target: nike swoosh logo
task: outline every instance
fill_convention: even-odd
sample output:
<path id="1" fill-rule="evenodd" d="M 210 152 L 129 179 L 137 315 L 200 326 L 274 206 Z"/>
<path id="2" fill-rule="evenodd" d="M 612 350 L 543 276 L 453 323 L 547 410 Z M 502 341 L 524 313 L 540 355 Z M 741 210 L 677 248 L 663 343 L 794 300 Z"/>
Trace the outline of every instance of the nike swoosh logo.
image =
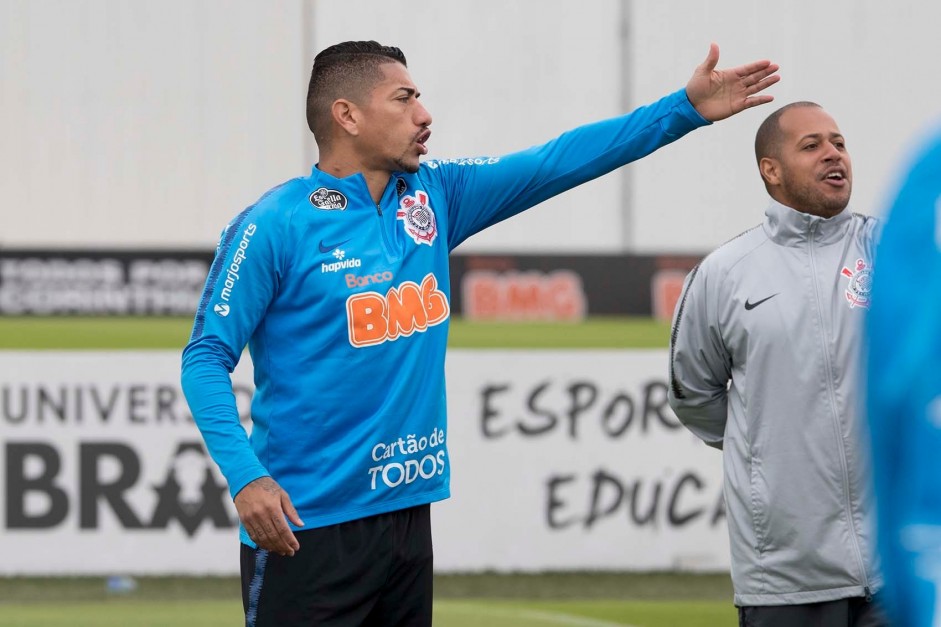
<path id="1" fill-rule="evenodd" d="M 340 246 L 349 241 L 349 239 L 341 241 L 335 244 L 325 245 L 322 239 L 319 243 L 319 249 L 321 253 L 328 253 L 336 249 Z"/>
<path id="2" fill-rule="evenodd" d="M 746 310 L 751 310 L 763 303 L 778 295 L 778 292 L 770 296 L 752 303 L 746 299 L 744 306 Z"/>

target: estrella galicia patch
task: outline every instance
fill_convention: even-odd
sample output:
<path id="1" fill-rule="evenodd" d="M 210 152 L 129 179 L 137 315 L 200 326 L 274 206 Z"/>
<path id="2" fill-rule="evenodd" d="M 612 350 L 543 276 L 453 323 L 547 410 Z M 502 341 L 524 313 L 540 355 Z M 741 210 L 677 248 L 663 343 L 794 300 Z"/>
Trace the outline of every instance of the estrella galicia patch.
<path id="1" fill-rule="evenodd" d="M 348 201 L 345 195 L 336 190 L 329 189 L 325 187 L 320 187 L 310 194 L 309 200 L 315 208 L 323 210 L 346 210 Z"/>
<path id="2" fill-rule="evenodd" d="M 405 231 L 417 244 L 426 244 L 431 246 L 437 235 L 436 217 L 433 210 L 430 206 L 427 193 L 421 190 L 416 190 L 414 196 L 410 195 L 405 196 L 400 199 L 400 207 L 396 214 L 397 219 L 402 220 Z"/>
<path id="3" fill-rule="evenodd" d="M 406 192 L 407 188 L 407 183 L 403 177 L 397 177 L 396 184 L 396 191 L 398 196 L 400 197 Z"/>

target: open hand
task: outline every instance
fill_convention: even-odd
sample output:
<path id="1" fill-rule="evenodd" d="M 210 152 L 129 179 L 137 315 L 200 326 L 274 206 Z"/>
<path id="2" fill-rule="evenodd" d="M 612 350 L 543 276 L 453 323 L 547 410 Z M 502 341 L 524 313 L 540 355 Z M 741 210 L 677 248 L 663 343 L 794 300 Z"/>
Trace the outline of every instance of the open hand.
<path id="1" fill-rule="evenodd" d="M 781 80 L 776 73 L 780 66 L 767 60 L 756 61 L 730 69 L 715 70 L 719 57 L 719 49 L 716 43 L 712 43 L 706 58 L 695 70 L 686 87 L 687 96 L 694 108 L 705 118 L 711 121 L 722 120 L 748 108 L 772 101 L 773 95 L 755 95 Z"/>

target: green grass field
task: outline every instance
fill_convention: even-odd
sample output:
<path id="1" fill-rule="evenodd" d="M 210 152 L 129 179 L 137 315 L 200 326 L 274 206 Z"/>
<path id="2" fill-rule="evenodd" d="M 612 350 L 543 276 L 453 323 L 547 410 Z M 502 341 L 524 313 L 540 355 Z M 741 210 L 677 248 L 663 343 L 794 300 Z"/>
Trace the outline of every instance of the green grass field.
<path id="1" fill-rule="evenodd" d="M 728 574 L 699 575 L 660 573 L 551 573 L 506 575 L 486 574 L 436 576 L 434 617 L 436 627 L 624 627 L 707 627 L 737 624 Z M 136 591 L 117 595 L 108 593 L 103 578 L 0 578 L 0 627 L 211 627 L 244 623 L 237 578 L 142 578 Z M 187 318 L 0 318 L 0 350 L 95 349 L 183 349 L 193 321 Z M 476 323 L 452 320 L 449 343 L 452 348 L 662 348 L 668 346 L 669 324 L 640 318 L 596 318 L 580 324 L 545 324 Z"/>
<path id="2" fill-rule="evenodd" d="M 596 573 L 502 574 L 438 575 L 435 584 L 434 624 L 440 627 L 610 627 L 617 626 L 654 627 L 707 627 L 736 624 L 736 616 L 727 575 Z M 22 627 L 158 627 L 239 625 L 243 620 L 236 578 L 141 578 L 138 589 L 126 594 L 108 596 L 103 578 L 0 579 L 0 625 Z"/>
<path id="3" fill-rule="evenodd" d="M 191 318 L 90 317 L 84 318 L 54 317 L 0 317 L 0 349 L 181 349 L 188 339 L 192 326 Z M 668 346 L 670 323 L 654 321 L 648 318 L 599 317 L 580 323 L 491 323 L 469 322 L 457 319 L 451 322 L 449 345 L 455 348 L 660 348 Z"/>
<path id="4" fill-rule="evenodd" d="M 711 602 L 590 601 L 546 602 L 533 601 L 519 602 L 480 599 L 467 601 L 437 600 L 434 606 L 434 624 L 439 627 L 601 627 L 707 627 L 736 624 L 736 615 L 733 607 L 727 603 Z M 61 603 L 32 605 L 14 604 L 0 606 L 0 625 L 7 627 L 229 627 L 241 624 L 244 620 L 239 602 L 233 601 L 140 602 L 124 599 L 105 603 Z"/>

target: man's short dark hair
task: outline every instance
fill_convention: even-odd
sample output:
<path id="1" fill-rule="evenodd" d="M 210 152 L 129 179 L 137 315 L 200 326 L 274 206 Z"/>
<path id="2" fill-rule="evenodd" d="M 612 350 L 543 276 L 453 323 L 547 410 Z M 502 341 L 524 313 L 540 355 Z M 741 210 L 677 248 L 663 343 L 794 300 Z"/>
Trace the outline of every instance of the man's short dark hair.
<path id="1" fill-rule="evenodd" d="M 781 144 L 782 134 L 780 119 L 785 112 L 793 108 L 815 107 L 821 108 L 819 104 L 808 101 L 799 101 L 783 106 L 768 116 L 760 126 L 756 134 L 755 143 L 755 150 L 756 160 L 760 164 L 762 158 L 769 157 L 774 158 L 778 157 Z"/>
<path id="2" fill-rule="evenodd" d="M 345 98 L 357 103 L 361 102 L 367 97 L 372 86 L 382 78 L 381 65 L 395 61 L 407 67 L 406 58 L 399 48 L 380 44 L 374 41 L 347 41 L 324 49 L 315 57 L 307 95 L 306 114 L 308 125 L 320 146 L 328 140 L 332 105 L 338 98 Z"/>

